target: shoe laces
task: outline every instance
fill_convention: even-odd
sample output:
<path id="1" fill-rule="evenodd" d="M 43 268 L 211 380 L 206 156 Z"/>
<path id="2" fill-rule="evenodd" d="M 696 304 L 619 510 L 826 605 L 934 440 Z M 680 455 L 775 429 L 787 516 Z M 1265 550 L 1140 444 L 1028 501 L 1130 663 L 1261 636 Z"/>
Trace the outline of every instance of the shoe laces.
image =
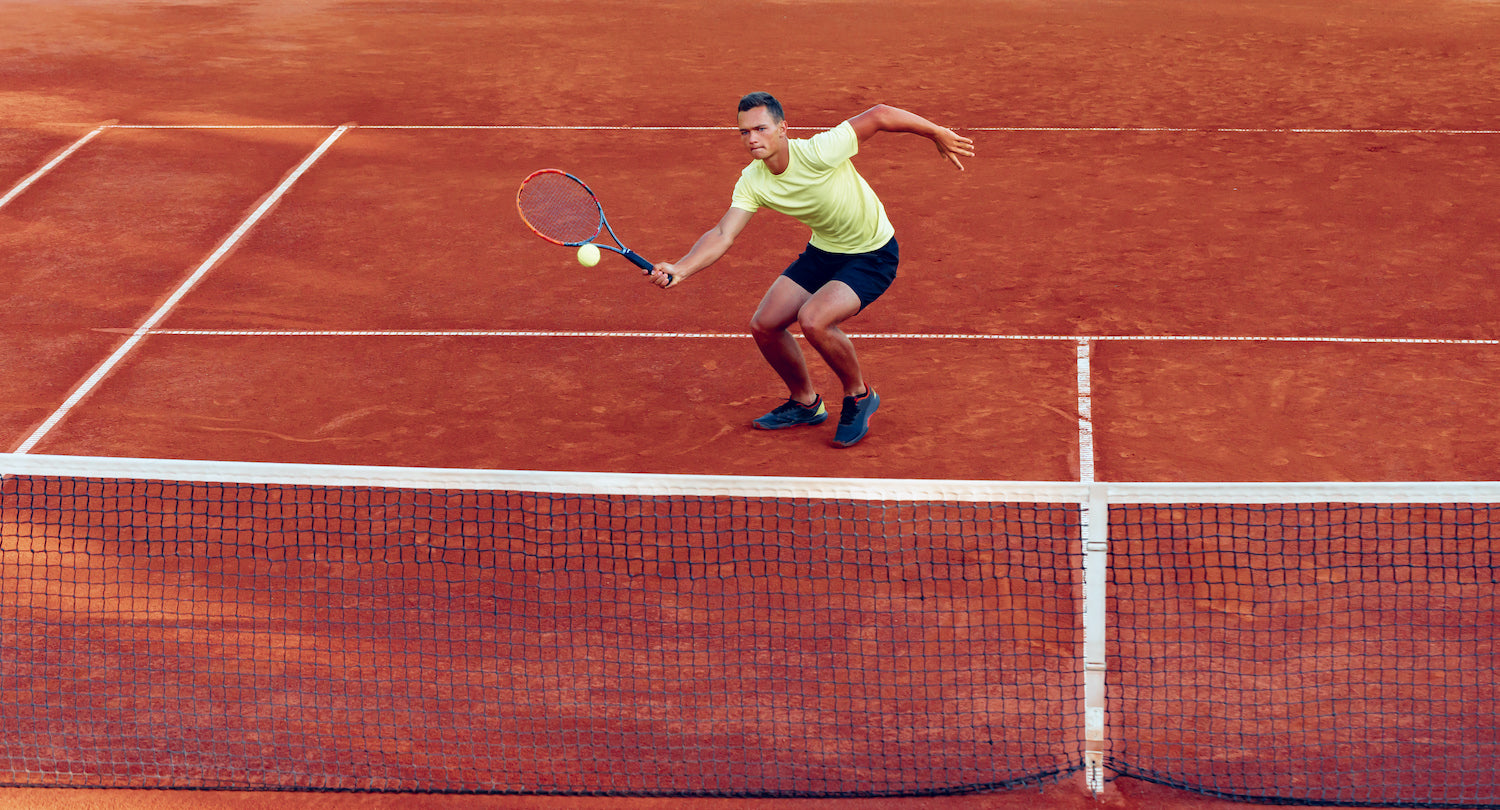
<path id="1" fill-rule="evenodd" d="M 859 398 L 850 396 L 846 396 L 843 401 L 840 418 L 840 425 L 848 425 L 853 423 L 858 415 L 860 409 Z"/>
<path id="2" fill-rule="evenodd" d="M 812 405 L 805 405 L 790 398 L 775 410 L 779 413 L 798 413 L 815 410 L 818 403 L 816 399 Z"/>

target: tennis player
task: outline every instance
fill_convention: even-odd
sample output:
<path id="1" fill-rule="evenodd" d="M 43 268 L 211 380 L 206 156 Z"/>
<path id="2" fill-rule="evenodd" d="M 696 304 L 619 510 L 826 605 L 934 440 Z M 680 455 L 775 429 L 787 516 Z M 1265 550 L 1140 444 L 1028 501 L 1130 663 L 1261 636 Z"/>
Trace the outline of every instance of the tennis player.
<path id="1" fill-rule="evenodd" d="M 757 92 L 742 97 L 737 108 L 741 140 L 753 159 L 736 183 L 729 211 L 676 262 L 656 264 L 650 278 L 662 288 L 674 286 L 723 257 L 755 212 L 764 206 L 793 217 L 812 229 L 806 250 L 773 282 L 752 318 L 751 328 L 760 351 L 789 389 L 789 400 L 753 422 L 756 428 L 771 430 L 823 423 L 828 410 L 813 386 L 804 356 L 789 327 L 797 323 L 803 335 L 841 380 L 844 400 L 833 445 L 848 448 L 863 439 L 881 398 L 867 384 L 854 347 L 839 325 L 878 299 L 895 279 L 899 256 L 893 228 L 878 197 L 850 162 L 862 143 L 881 131 L 912 133 L 932 139 L 940 155 L 962 171 L 961 157 L 974 156 L 972 140 L 905 110 L 880 104 L 809 139 L 790 139 L 782 105 L 769 93 Z"/>

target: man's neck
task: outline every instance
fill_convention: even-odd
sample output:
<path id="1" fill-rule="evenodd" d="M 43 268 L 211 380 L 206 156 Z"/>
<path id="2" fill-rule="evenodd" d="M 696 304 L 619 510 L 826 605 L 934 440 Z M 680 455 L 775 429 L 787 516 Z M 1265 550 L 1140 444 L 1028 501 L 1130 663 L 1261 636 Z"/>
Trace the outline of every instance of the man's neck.
<path id="1" fill-rule="evenodd" d="M 790 150 L 789 143 L 783 143 L 783 149 L 770 159 L 763 160 L 767 169 L 774 175 L 781 175 L 789 168 L 791 155 Z"/>

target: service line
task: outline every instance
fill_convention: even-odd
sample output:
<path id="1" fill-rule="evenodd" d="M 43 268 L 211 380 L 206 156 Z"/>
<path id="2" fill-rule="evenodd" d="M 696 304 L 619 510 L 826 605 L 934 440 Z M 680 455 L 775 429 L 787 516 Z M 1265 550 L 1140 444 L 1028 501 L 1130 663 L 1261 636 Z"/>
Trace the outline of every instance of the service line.
<path id="1" fill-rule="evenodd" d="M 1500 345 L 1500 338 L 1423 338 L 1307 336 L 1159 335 L 1094 335 L 947 333 L 849 333 L 853 340 L 967 340 L 990 341 L 1055 341 L 1077 343 L 1087 341 L 1154 342 L 1244 342 L 1429 345 Z M 443 337 L 466 338 L 602 338 L 653 339 L 751 339 L 750 333 L 592 330 L 307 330 L 153 329 L 149 334 L 171 336 L 255 337 Z M 115 332 L 131 331 L 123 328 L 101 328 L 96 331 Z"/>
<path id="2" fill-rule="evenodd" d="M 1500 135 L 1500 130 L 1479 128 L 1280 127 L 1148 126 L 1068 125 L 1046 126 L 972 126 L 949 124 L 957 131 L 1009 133 L 1095 133 L 1260 134 L 1304 134 L 1327 135 L 1369 134 L 1378 135 L 1422 135 L 1489 136 Z M 697 124 L 679 125 L 564 124 L 383 124 L 361 123 L 359 129 L 430 131 L 603 131 L 650 132 L 735 131 L 734 126 Z M 310 124 L 112 124 L 113 129 L 290 129 L 327 128 L 328 125 Z M 835 122 L 827 125 L 790 126 L 795 131 L 820 131 L 836 126 Z"/>

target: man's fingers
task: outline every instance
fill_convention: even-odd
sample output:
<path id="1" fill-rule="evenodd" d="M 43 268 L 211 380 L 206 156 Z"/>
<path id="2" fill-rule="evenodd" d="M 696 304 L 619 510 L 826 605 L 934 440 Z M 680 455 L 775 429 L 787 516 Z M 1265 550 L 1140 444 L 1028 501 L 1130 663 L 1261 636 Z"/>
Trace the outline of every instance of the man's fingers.
<path id="1" fill-rule="evenodd" d="M 939 142 L 937 146 L 940 155 L 950 162 L 962 172 L 964 168 L 959 158 L 960 155 L 967 157 L 972 157 L 974 153 L 972 148 L 964 148 L 962 144 L 950 145 Z"/>

